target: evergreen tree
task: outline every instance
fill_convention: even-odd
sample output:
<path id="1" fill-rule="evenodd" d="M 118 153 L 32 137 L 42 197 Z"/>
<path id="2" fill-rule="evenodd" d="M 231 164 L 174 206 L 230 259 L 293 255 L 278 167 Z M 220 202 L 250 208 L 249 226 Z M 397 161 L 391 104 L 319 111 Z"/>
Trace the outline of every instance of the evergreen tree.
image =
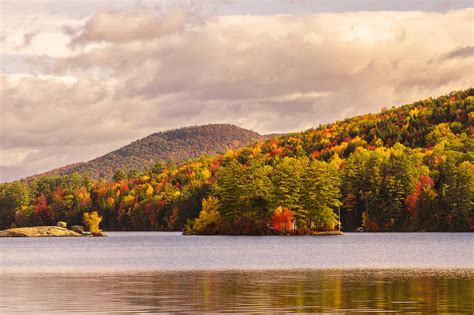
<path id="1" fill-rule="evenodd" d="M 450 229 L 456 231 L 465 230 L 469 224 L 469 220 L 474 216 L 474 174 L 472 164 L 466 161 L 456 166 L 449 162 L 447 170 L 446 179 L 443 196 L 448 209 L 448 222 L 450 226 Z"/>
<path id="2" fill-rule="evenodd" d="M 230 224 L 246 210 L 251 205 L 248 199 L 249 193 L 247 190 L 249 186 L 247 179 L 242 166 L 240 163 L 234 160 L 230 160 L 228 164 L 220 169 L 218 174 L 217 191 L 220 201 L 220 213 L 225 223 Z"/>
<path id="3" fill-rule="evenodd" d="M 389 158 L 382 167 L 383 180 L 382 178 L 380 193 L 378 197 L 380 201 L 378 205 L 378 211 L 374 213 L 378 222 L 379 229 L 386 231 L 389 230 L 400 230 L 405 220 L 409 220 L 409 216 L 405 210 L 405 200 L 408 195 L 414 191 L 415 186 L 418 176 L 418 172 L 416 168 L 415 162 L 406 151 L 395 149 L 391 149 L 391 153 Z M 369 218 L 370 221 L 370 213 Z"/>
<path id="4" fill-rule="evenodd" d="M 302 180 L 304 187 L 302 196 L 303 206 L 307 213 L 307 218 L 306 227 L 313 229 L 333 229 L 338 223 L 338 219 L 334 212 L 341 204 L 339 200 L 341 196 L 340 191 L 340 177 L 336 168 L 332 165 L 325 162 L 314 160 L 309 163 L 303 176 Z"/>
<path id="5" fill-rule="evenodd" d="M 6 183 L 0 184 L 0 230 L 3 229 L 10 228 L 11 224 L 15 221 L 15 212 L 20 209 L 29 205 L 30 201 L 30 191 L 28 185 L 25 183 L 20 181 L 16 181 L 11 183 Z"/>
<path id="6" fill-rule="evenodd" d="M 344 168 L 342 176 L 342 191 L 343 195 L 341 219 L 344 230 L 352 231 L 361 226 L 362 218 L 362 213 L 365 207 L 365 199 L 363 202 L 360 195 L 366 187 L 364 182 L 365 166 L 367 155 L 361 150 L 359 150 L 352 154 L 351 154 L 344 164 Z"/>
<path id="7" fill-rule="evenodd" d="M 306 222 L 307 212 L 302 205 L 301 196 L 303 192 L 303 184 L 302 177 L 306 166 L 308 162 L 306 158 L 301 158 L 301 159 L 285 157 L 275 165 L 272 175 L 273 190 L 271 203 L 273 208 L 281 207 L 289 209 L 294 212 L 296 219 L 303 224 Z"/>

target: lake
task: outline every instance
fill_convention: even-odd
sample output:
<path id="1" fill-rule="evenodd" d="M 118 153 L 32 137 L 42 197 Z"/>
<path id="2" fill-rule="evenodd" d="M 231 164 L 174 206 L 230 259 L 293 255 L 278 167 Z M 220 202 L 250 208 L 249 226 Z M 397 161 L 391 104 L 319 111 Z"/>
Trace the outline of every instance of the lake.
<path id="1" fill-rule="evenodd" d="M 139 232 L 110 232 L 107 238 L 0 238 L 0 313 L 23 312 L 63 313 L 67 311 L 79 313 L 94 312 L 179 312 L 183 313 L 198 312 L 386 312 L 391 310 L 409 312 L 474 312 L 474 233 L 347 233 L 343 236 L 240 236 L 184 236 L 179 233 Z"/>

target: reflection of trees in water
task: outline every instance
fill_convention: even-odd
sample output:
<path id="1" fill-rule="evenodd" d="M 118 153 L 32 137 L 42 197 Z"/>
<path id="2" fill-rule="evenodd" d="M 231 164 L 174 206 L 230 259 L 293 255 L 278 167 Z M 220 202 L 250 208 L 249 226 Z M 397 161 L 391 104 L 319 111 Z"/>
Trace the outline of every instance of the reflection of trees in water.
<path id="1" fill-rule="evenodd" d="M 2 277 L 3 283 L 0 287 L 0 301 L 8 301 L 4 305 L 8 310 L 79 311 L 99 310 L 104 311 L 170 311 L 179 312 L 202 311 L 233 311 L 237 312 L 254 311 L 331 312 L 338 310 L 381 311 L 386 310 L 436 312 L 469 312 L 474 306 L 471 297 L 474 287 L 472 271 L 465 273 L 451 273 L 396 271 L 263 271 L 259 272 L 179 272 L 144 274 L 128 274 L 77 276 L 72 275 L 12 276 Z"/>

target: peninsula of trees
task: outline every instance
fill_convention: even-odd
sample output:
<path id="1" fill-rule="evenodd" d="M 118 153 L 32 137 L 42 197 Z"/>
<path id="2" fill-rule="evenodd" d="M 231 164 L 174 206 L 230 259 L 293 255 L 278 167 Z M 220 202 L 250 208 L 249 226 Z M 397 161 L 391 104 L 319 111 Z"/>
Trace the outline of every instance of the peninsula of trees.
<path id="1" fill-rule="evenodd" d="M 352 231 L 361 228 L 366 231 L 474 231 L 474 88 L 435 98 L 431 98 L 411 104 L 344 120 L 302 132 L 275 137 L 217 155 L 197 158 L 177 165 L 159 161 L 150 167 L 133 172 L 117 171 L 112 180 L 101 179 L 97 180 L 78 174 L 37 177 L 30 181 L 17 181 L 0 185 L 0 229 L 15 226 L 51 225 L 60 220 L 72 225 L 81 223 L 84 213 L 96 211 L 102 216 L 102 230 L 182 230 L 191 234 L 311 234 L 316 232 L 336 230 L 341 221 L 343 231 Z"/>

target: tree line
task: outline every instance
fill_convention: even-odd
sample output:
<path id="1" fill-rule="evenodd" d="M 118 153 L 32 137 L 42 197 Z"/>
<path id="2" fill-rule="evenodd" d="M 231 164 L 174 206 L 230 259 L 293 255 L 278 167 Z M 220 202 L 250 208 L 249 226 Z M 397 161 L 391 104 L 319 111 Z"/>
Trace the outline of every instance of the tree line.
<path id="1" fill-rule="evenodd" d="M 102 228 L 106 230 L 183 230 L 188 233 L 205 234 L 305 234 L 317 231 L 332 231 L 340 225 L 345 232 L 360 228 L 367 231 L 474 231 L 474 89 L 468 89 L 434 99 L 429 99 L 400 107 L 384 110 L 380 113 L 364 115 L 301 132 L 274 138 L 219 155 L 199 158 L 177 165 L 159 161 L 147 169 L 129 172 L 118 170 L 112 180 L 95 180 L 79 174 L 63 176 L 46 176 L 27 181 L 18 181 L 0 184 L 0 228 L 16 226 L 48 225 L 60 220 L 73 224 L 80 224 L 84 213 L 97 211 L 102 218 Z"/>

